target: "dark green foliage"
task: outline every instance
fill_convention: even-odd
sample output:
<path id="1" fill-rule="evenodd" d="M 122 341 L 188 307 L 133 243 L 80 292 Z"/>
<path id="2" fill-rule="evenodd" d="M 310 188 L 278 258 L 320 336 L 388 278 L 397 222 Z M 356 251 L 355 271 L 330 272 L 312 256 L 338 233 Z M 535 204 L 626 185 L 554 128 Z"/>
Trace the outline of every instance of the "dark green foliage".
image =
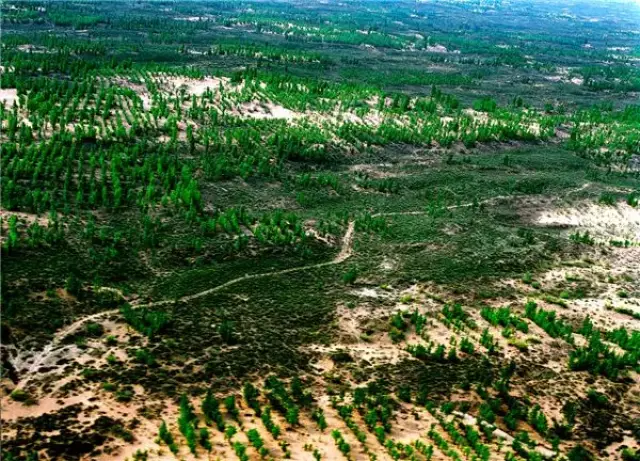
<path id="1" fill-rule="evenodd" d="M 215 397 L 210 388 L 206 394 L 201 406 L 202 411 L 204 415 L 207 424 L 211 424 L 215 423 L 219 431 L 224 431 L 225 425 L 223 417 L 219 407 L 219 401 Z"/>
<path id="2" fill-rule="evenodd" d="M 243 396 L 248 406 L 253 409 L 258 417 L 261 415 L 261 408 L 259 403 L 257 399 L 259 395 L 259 391 L 251 383 L 247 382 L 243 388 Z"/>
<path id="3" fill-rule="evenodd" d="M 223 341 L 227 344 L 231 345 L 236 344 L 237 340 L 234 329 L 234 322 L 226 319 L 219 324 L 218 331 Z"/>
<path id="4" fill-rule="evenodd" d="M 82 287 L 82 285 L 79 279 L 73 274 L 67 278 L 65 286 L 66 290 L 71 294 L 75 296 L 79 294 Z"/>
<path id="5" fill-rule="evenodd" d="M 633 449 L 629 448 L 625 448 L 622 452 L 622 460 L 625 461 L 640 461 L 640 451 Z"/>
<path id="6" fill-rule="evenodd" d="M 398 312 L 391 317 L 390 322 L 390 326 L 389 335 L 394 343 L 401 342 L 405 337 L 405 332 L 408 326 L 402 314 Z"/>
<path id="7" fill-rule="evenodd" d="M 530 411 L 528 416 L 529 422 L 535 430 L 539 433 L 544 437 L 546 436 L 549 428 L 547 419 L 539 406 L 535 405 Z"/>
<path id="8" fill-rule="evenodd" d="M 557 319 L 555 311 L 546 311 L 542 308 L 538 308 L 535 302 L 530 301 L 525 305 L 526 316 L 540 327 L 553 338 L 563 338 L 569 341 L 572 341 L 572 328 L 560 319 Z"/>
<path id="9" fill-rule="evenodd" d="M 247 447 L 242 443 L 237 441 L 232 444 L 232 446 L 236 455 L 240 461 L 249 461 L 250 458 L 247 454 Z"/>
<path id="10" fill-rule="evenodd" d="M 180 398 L 180 402 L 179 406 L 180 412 L 178 420 L 178 427 L 185 438 L 188 446 L 191 453 L 196 454 L 197 444 L 197 433 L 196 435 L 197 418 L 186 394 L 182 394 Z"/>
<path id="11" fill-rule="evenodd" d="M 337 430 L 333 430 L 331 434 L 339 450 L 347 457 L 348 457 L 351 450 L 351 448 L 349 444 L 345 441 L 342 435 L 339 430 L 335 429 Z"/>
<path id="12" fill-rule="evenodd" d="M 172 453 L 176 454 L 178 452 L 178 448 L 174 441 L 173 437 L 170 432 L 167 426 L 165 421 L 163 419 L 159 432 L 159 439 L 161 440 L 168 446 Z"/>
<path id="13" fill-rule="evenodd" d="M 413 402 L 412 401 L 411 391 L 409 387 L 405 386 L 403 386 L 398 389 L 398 398 L 403 401 L 409 403 Z"/>
<path id="14" fill-rule="evenodd" d="M 274 423 L 271 417 L 271 408 L 267 406 L 262 412 L 261 419 L 265 427 L 272 435 L 274 439 L 278 438 L 281 432 L 280 427 Z"/>
<path id="15" fill-rule="evenodd" d="M 354 284 L 358 276 L 358 272 L 357 267 L 353 266 L 348 269 L 348 271 L 344 273 L 342 278 L 344 283 L 347 284 Z"/>
<path id="16" fill-rule="evenodd" d="M 328 426 L 325 418 L 324 413 L 321 408 L 316 408 L 312 413 L 312 418 L 316 423 L 317 424 L 320 431 L 324 431 Z"/>
<path id="17" fill-rule="evenodd" d="M 85 325 L 85 331 L 88 336 L 97 337 L 101 337 L 104 333 L 104 327 L 100 324 L 94 322 L 90 322 Z"/>
<path id="18" fill-rule="evenodd" d="M 616 344 L 625 350 L 632 353 L 636 353 L 640 352 L 640 331 L 634 330 L 630 333 L 623 327 L 605 333 L 606 340 Z"/>
<path id="19" fill-rule="evenodd" d="M 128 304 L 124 304 L 121 309 L 121 313 L 125 320 L 130 325 L 136 330 L 151 338 L 152 337 L 166 329 L 170 322 L 170 317 L 165 313 L 161 311 L 153 311 L 145 308 L 139 309 L 134 309 Z"/>
<path id="20" fill-rule="evenodd" d="M 452 305 L 447 304 L 446 303 L 442 309 L 442 313 L 447 323 L 450 323 L 460 328 L 468 327 L 472 329 L 476 328 L 475 322 L 471 319 L 468 313 L 463 309 L 462 305 L 457 303 Z"/>
<path id="21" fill-rule="evenodd" d="M 609 408 L 610 404 L 609 400 L 606 395 L 596 391 L 593 389 L 589 389 L 587 393 L 587 397 L 589 401 L 594 407 L 601 408 Z"/>
<path id="22" fill-rule="evenodd" d="M 617 198 L 614 194 L 607 192 L 603 192 L 600 196 L 598 202 L 601 204 L 612 206 L 616 204 Z"/>
<path id="23" fill-rule="evenodd" d="M 491 98 L 483 98 L 473 102 L 473 109 L 477 111 L 490 112 L 494 112 L 497 108 L 497 104 L 495 100 Z"/>
<path id="24" fill-rule="evenodd" d="M 146 365 L 147 366 L 152 366 L 156 364 L 156 360 L 152 353 L 145 349 L 135 349 L 135 361 Z"/>
<path id="25" fill-rule="evenodd" d="M 592 461 L 596 458 L 586 449 L 581 445 L 577 445 L 568 452 L 567 457 L 569 461 Z"/>
<path id="26" fill-rule="evenodd" d="M 210 435 L 208 429 L 203 427 L 198 430 L 198 442 L 202 447 L 208 451 L 212 451 L 212 446 L 210 440 Z"/>
<path id="27" fill-rule="evenodd" d="M 575 242 L 578 243 L 589 245 L 594 245 L 595 241 L 594 240 L 590 235 L 588 231 L 583 232 L 581 235 L 580 231 L 575 231 L 577 232 L 570 234 L 569 238 Z"/>
<path id="28" fill-rule="evenodd" d="M 287 422 L 292 425 L 297 425 L 299 421 L 299 407 L 289 394 L 284 384 L 276 377 L 272 375 L 268 377 L 265 383 L 265 387 L 268 391 L 267 396 L 273 407 L 284 415 Z"/>
<path id="29" fill-rule="evenodd" d="M 586 347 L 579 347 L 572 351 L 569 358 L 569 368 L 576 371 L 589 371 L 594 374 L 600 374 L 612 380 L 616 380 L 622 371 L 629 367 L 636 367 L 640 356 L 640 351 L 638 345 L 640 336 L 635 332 L 630 338 L 627 334 L 625 329 L 614 330 L 606 335 L 614 342 L 618 342 L 625 351 L 623 354 L 618 354 L 610 349 L 607 345 L 602 342 L 600 333 L 594 329 L 589 319 L 587 317 L 581 328 L 585 335 L 588 335 L 589 343 Z"/>
<path id="30" fill-rule="evenodd" d="M 310 392 L 304 389 L 303 382 L 297 377 L 293 377 L 290 384 L 291 394 L 293 398 L 297 404 L 303 407 L 309 407 L 313 400 L 312 396 Z"/>
<path id="31" fill-rule="evenodd" d="M 176 2 L 156 8 L 130 2 L 48 2 L 6 2 L 1 11 L 3 31 L 1 87 L 17 94 L 15 105 L 1 105 L 3 336 L 21 350 L 46 350 L 56 331 L 98 314 L 67 340 L 87 352 L 102 333 L 100 312 L 121 308 L 121 318 L 147 338 L 99 342 L 126 349 L 132 361 L 120 361 L 115 351 L 79 373 L 83 385 L 101 386 L 120 402 L 132 401 L 136 382 L 154 394 L 201 396 L 202 382 L 228 396 L 232 385 L 272 373 L 287 380 L 267 383 L 263 398 L 253 385 L 244 385 L 242 396 L 274 438 L 281 433 L 261 399 L 295 426 L 306 411 L 322 430 L 328 424 L 311 397 L 310 382 L 288 377 L 309 376 L 309 344 L 334 344 L 335 305 L 356 305 L 352 285 L 391 286 L 389 292 L 428 282 L 442 288 L 441 312 L 400 314 L 391 318 L 389 336 L 402 343 L 414 329 L 427 342 L 406 348 L 418 359 L 372 371 L 346 350 L 331 354 L 339 373 L 332 377 L 332 390 L 349 392 L 338 380 L 344 370 L 363 383 L 382 372 L 400 399 L 426 405 L 429 394 L 422 384 L 394 373 L 406 365 L 426 370 L 467 371 L 488 351 L 494 368 L 500 361 L 496 339 L 470 321 L 479 299 L 514 299 L 514 293 L 495 289 L 498 280 L 522 276 L 531 287 L 541 287 L 533 278 L 557 262 L 572 260 L 596 240 L 585 231 L 564 238 L 567 230 L 523 220 L 530 203 L 522 194 L 595 202 L 618 207 L 636 207 L 639 106 L 629 104 L 638 88 L 633 14 L 602 2 L 576 14 L 576 7 L 498 2 L 448 5 L 431 2 L 366 5 L 243 3 Z M 570 367 L 619 379 L 638 366 L 638 337 L 632 330 L 599 331 L 586 321 L 579 331 L 590 343 L 571 352 Z M 393 456 L 412 459 L 412 453 L 388 437 L 396 404 L 385 389 L 355 389 L 351 421 L 360 419 Z M 573 323 L 536 307 L 520 318 L 513 308 L 483 309 L 483 317 L 523 350 L 530 321 L 572 344 Z M 193 452 L 208 450 L 208 428 L 198 428 L 188 401 L 181 406 L 180 439 Z M 508 411 L 504 416 L 487 397 L 489 408 L 515 430 L 525 416 L 510 397 L 508 372 L 492 384 Z M 486 458 L 476 429 L 442 427 L 471 457 Z M 223 413 L 236 414 L 236 400 L 223 411 L 210 390 L 201 403 L 206 423 L 225 430 Z M 428 344 L 428 324 L 443 321 L 455 333 L 458 344 Z M 37 451 L 50 458 L 68 457 L 70 453 L 47 453 L 47 437 L 15 451 L 21 457 Z M 549 429 L 539 414 L 531 422 L 551 438 L 575 423 L 575 416 Z M 565 307 L 581 293 L 570 288 L 545 299 Z M 470 388 L 468 377 L 428 391 Z M 231 446 L 242 460 L 250 455 L 238 441 Z M 619 296 L 634 297 L 632 283 L 620 288 Z M 388 308 L 389 300 L 381 296 L 366 303 Z M 26 439 L 9 437 L 10 452 Z M 433 430 L 430 436 L 438 446 L 447 443 Z M 598 23 L 573 17 L 616 18 Z M 349 422 L 349 428 L 360 441 L 364 433 Z M 361 339 L 370 341 L 377 332 L 374 325 Z M 614 240 L 609 245 L 622 248 L 634 243 Z M 608 349 L 605 341 L 617 344 L 625 353 Z M 443 455 L 456 458 L 453 442 Z M 471 338 L 480 338 L 482 350 L 474 348 Z M 579 405 L 601 405 L 599 397 Z M 23 391 L 11 396 L 29 402 Z"/>
<path id="32" fill-rule="evenodd" d="M 260 453 L 262 457 L 264 457 L 263 452 L 264 442 L 259 433 L 256 429 L 250 429 L 247 433 L 248 440 L 255 449 Z"/>
<path id="33" fill-rule="evenodd" d="M 495 353 L 496 348 L 497 344 L 494 340 L 493 336 L 490 334 L 488 329 L 484 329 L 481 336 L 480 342 L 482 346 L 486 348 L 488 353 L 491 354 Z"/>
<path id="34" fill-rule="evenodd" d="M 474 353 L 474 346 L 472 342 L 468 339 L 465 337 L 461 339 L 460 344 L 460 350 L 465 353 L 470 355 Z"/>
<path id="35" fill-rule="evenodd" d="M 236 405 L 236 399 L 234 395 L 230 395 L 225 398 L 223 402 L 226 410 L 227 412 L 233 419 L 238 420 L 239 416 L 239 411 Z"/>
<path id="36" fill-rule="evenodd" d="M 479 409 L 479 417 L 484 420 L 492 424 L 496 421 L 496 416 L 490 405 L 486 403 L 482 403 Z"/>
<path id="37" fill-rule="evenodd" d="M 512 326 L 523 333 L 528 333 L 528 326 L 526 322 L 517 315 L 511 313 L 510 307 L 493 308 L 487 307 L 483 307 L 480 315 L 492 325 L 506 327 Z"/>

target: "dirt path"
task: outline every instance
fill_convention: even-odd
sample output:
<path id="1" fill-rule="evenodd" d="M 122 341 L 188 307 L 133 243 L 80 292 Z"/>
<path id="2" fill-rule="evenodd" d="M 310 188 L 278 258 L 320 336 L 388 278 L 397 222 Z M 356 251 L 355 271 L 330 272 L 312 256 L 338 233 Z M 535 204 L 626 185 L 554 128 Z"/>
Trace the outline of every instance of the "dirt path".
<path id="1" fill-rule="evenodd" d="M 331 261 L 281 270 L 256 274 L 249 274 L 233 279 L 215 287 L 190 295 L 179 298 L 177 302 L 186 302 L 200 298 L 247 280 L 263 278 L 308 270 L 342 263 L 352 255 L 352 248 L 355 225 L 355 220 L 348 223 L 346 231 L 342 239 L 340 252 Z M 119 308 L 100 312 L 84 317 L 59 330 L 50 343 L 46 345 L 33 362 L 24 370 L 20 371 L 22 379 L 15 387 L 19 389 L 27 385 L 40 368 L 61 350 L 57 348 L 65 337 L 76 332 L 86 323 L 100 318 L 119 313 Z M 176 300 L 162 300 L 144 304 L 135 302 L 130 305 L 135 309 L 156 307 L 171 304 Z M 102 288 L 123 295 L 119 290 L 112 288 Z M 13 364 L 18 366 L 24 361 L 20 359 L 18 363 Z"/>
<path id="2" fill-rule="evenodd" d="M 187 295 L 175 300 L 163 300 L 144 304 L 135 302 L 131 303 L 132 308 L 137 309 L 163 306 L 176 302 L 186 302 L 206 296 L 247 280 L 264 278 L 309 270 L 339 264 L 350 258 L 353 254 L 353 240 L 355 228 L 355 220 L 350 220 L 343 236 L 340 250 L 334 259 L 326 262 L 263 273 L 245 275 L 228 281 L 222 284 L 191 295 Z M 21 379 L 15 388 L 22 388 L 31 381 L 37 370 L 52 358 L 58 351 L 57 347 L 65 337 L 77 331 L 87 322 L 111 315 L 119 313 L 119 309 L 112 309 L 84 317 L 63 328 L 57 332 L 51 342 L 45 346 L 34 361 L 24 370 L 20 371 Z M 481 201 L 448 206 L 443 209 L 449 210 L 461 208 L 467 208 L 476 205 L 487 205 L 501 200 L 510 199 L 515 196 L 497 196 Z M 406 212 L 394 212 L 378 213 L 371 216 L 375 217 L 410 215 L 424 215 L 429 211 L 408 211 Z M 586 189 L 591 184 L 587 183 L 578 188 L 567 191 L 564 196 Z M 122 294 L 118 289 L 109 290 Z M 19 363 L 25 363 L 20 358 Z"/>

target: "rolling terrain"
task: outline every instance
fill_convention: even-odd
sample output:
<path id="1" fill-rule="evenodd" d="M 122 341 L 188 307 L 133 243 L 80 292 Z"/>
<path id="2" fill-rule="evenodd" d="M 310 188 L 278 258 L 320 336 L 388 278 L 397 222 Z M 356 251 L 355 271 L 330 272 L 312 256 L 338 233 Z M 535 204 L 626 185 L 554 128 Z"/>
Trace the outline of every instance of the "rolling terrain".
<path id="1" fill-rule="evenodd" d="M 2 283 L 1 355 L 2 459 L 421 460 L 639 460 L 640 449 L 640 6 L 631 2 L 472 1 L 244 2 L 192 1 L 7 1 L 3 2 L 0 68 Z"/>

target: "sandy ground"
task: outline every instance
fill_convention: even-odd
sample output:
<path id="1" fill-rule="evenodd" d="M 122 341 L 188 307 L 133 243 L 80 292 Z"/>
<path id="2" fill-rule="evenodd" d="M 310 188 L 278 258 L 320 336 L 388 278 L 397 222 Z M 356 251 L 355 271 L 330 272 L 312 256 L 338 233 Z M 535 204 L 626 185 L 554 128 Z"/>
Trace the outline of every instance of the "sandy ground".
<path id="1" fill-rule="evenodd" d="M 579 231 L 583 232 L 588 231 L 594 238 L 607 243 L 612 239 L 621 240 L 627 239 L 636 242 L 640 242 L 640 208 L 634 208 L 623 202 L 619 202 L 614 206 L 607 206 L 591 203 L 585 203 L 569 208 L 559 208 L 540 211 L 535 220 L 539 225 L 554 226 L 568 226 L 572 232 Z"/>
<path id="2" fill-rule="evenodd" d="M 303 116 L 303 114 L 293 111 L 282 106 L 271 103 L 258 103 L 253 102 L 249 103 L 243 103 L 234 113 L 240 116 L 257 119 L 281 119 L 290 121 L 299 118 Z"/>
<path id="3" fill-rule="evenodd" d="M 9 89 L 0 89 L 0 99 L 3 103 L 6 108 L 10 108 L 14 105 L 14 101 L 18 101 L 17 89 L 7 88 Z"/>
<path id="4" fill-rule="evenodd" d="M 8 219 L 12 216 L 17 216 L 18 220 L 23 222 L 29 225 L 36 222 L 42 226 L 46 226 L 49 222 L 49 218 L 44 214 L 38 215 L 31 213 L 10 211 L 2 209 L 0 209 L 0 216 L 5 224 Z"/>
<path id="5" fill-rule="evenodd" d="M 551 338 L 530 322 L 530 334 L 517 336 L 537 338 L 526 353 L 521 353 L 502 337 L 500 328 L 490 327 L 474 310 L 471 315 L 480 327 L 475 331 L 459 331 L 445 324 L 439 311 L 443 305 L 428 294 L 430 287 L 415 285 L 403 291 L 359 281 L 352 293 L 358 297 L 354 306 L 336 305 L 335 326 L 338 340 L 333 345 L 317 344 L 307 348 L 316 357 L 313 365 L 320 390 L 318 396 L 332 428 L 339 427 L 354 449 L 354 459 L 366 459 L 363 449 L 326 400 L 324 375 L 343 372 L 341 365 L 332 360 L 332 354 L 344 351 L 351 355 L 356 363 L 365 362 L 374 365 L 392 365 L 412 358 L 406 350 L 407 345 L 435 343 L 449 346 L 452 340 L 470 339 L 477 350 L 481 350 L 479 331 L 489 327 L 504 358 L 517 360 L 526 367 L 536 367 L 559 376 L 546 382 L 533 380 L 517 390 L 523 394 L 537 393 L 539 403 L 550 416 L 558 417 L 561 400 L 543 390 L 552 382 L 555 389 L 569 385 L 580 395 L 584 395 L 588 386 L 583 375 L 567 373 L 566 366 L 567 345 Z M 80 392 L 62 397 L 52 396 L 78 374 L 83 365 L 113 354 L 122 364 L 130 360 L 122 345 L 132 333 L 124 325 L 96 315 L 108 334 L 114 335 L 121 344 L 109 347 L 90 341 L 87 350 L 71 344 L 34 354 L 19 355 L 15 362 L 19 371 L 32 369 L 37 376 L 29 385 L 38 398 L 38 404 L 26 406 L 3 396 L 3 420 L 7 421 L 59 411 L 63 407 L 77 403 L 99 402 L 99 410 L 118 418 L 131 419 L 143 402 L 161 404 L 174 432 L 177 410 L 172 402 L 156 401 L 142 389 L 136 389 L 136 398 L 132 404 L 118 403 L 98 386 L 84 386 Z M 546 290 L 572 284 L 567 279 L 576 276 L 590 281 L 595 287 L 594 294 L 584 298 L 567 301 L 569 308 L 564 308 L 539 300 L 541 307 L 557 310 L 559 315 L 579 321 L 588 313 L 599 328 L 613 329 L 618 327 L 637 328 L 638 322 L 627 315 L 615 311 L 615 307 L 639 311 L 637 299 L 617 296 L 621 290 L 634 291 L 640 273 L 640 246 L 626 249 L 612 248 L 588 268 L 558 268 L 536 276 Z M 552 203 L 539 203 L 527 213 L 538 226 L 566 227 L 566 234 L 588 230 L 599 242 L 607 243 L 612 239 L 640 240 L 640 211 L 623 203 L 613 206 L 579 203 L 570 207 L 560 207 Z M 292 123 L 302 118 L 318 122 L 323 121 L 361 123 L 381 122 L 374 113 L 362 118 L 350 113 L 326 114 L 296 112 L 267 100 L 240 103 L 231 109 L 231 114 L 258 119 L 282 119 Z M 314 459 L 304 445 L 309 441 L 320 448 L 326 459 L 340 459 L 330 434 L 318 432 L 312 422 L 303 417 L 303 426 L 287 430 L 285 438 L 291 443 L 292 459 Z M 241 85 L 232 85 L 229 79 L 210 77 L 200 80 L 162 75 L 155 78 L 165 93 L 174 94 L 183 88 L 187 95 L 202 96 L 209 89 L 220 103 L 220 92 L 241 92 Z M 394 312 L 415 310 L 429 316 L 430 322 L 425 334 L 418 336 L 410 327 L 404 340 L 394 345 L 388 334 L 389 318 Z M 144 420 L 143 428 L 136 432 L 137 442 L 121 449 L 114 458 L 122 459 L 140 448 L 149 450 L 153 459 L 168 459 L 166 447 L 161 448 L 154 442 L 160 419 Z M 429 416 L 416 421 L 409 408 L 404 408 L 394 425 L 394 438 L 409 441 L 428 430 Z M 268 442 L 269 451 L 280 456 L 283 450 L 265 435 L 262 425 L 248 409 L 241 408 L 244 429 L 257 427 Z M 520 310 L 528 298 L 538 295 L 531 287 L 517 280 L 504 280 L 505 284 L 516 287 L 519 293 L 517 301 L 511 301 L 515 310 Z M 326 264 L 338 264 L 351 257 L 354 223 L 350 222 L 343 239 L 338 257 Z M 122 79 L 113 82 L 132 89 L 141 97 L 145 111 L 151 108 L 151 96 L 145 85 Z M 215 450 L 209 458 L 234 459 L 229 444 L 213 429 Z M 362 171 L 375 177 L 389 177 L 385 164 L 374 166 L 354 166 L 354 170 Z M 0 99 L 10 105 L 18 97 L 15 89 L 0 90 Z M 381 265 L 381 272 L 392 272 L 397 263 L 393 255 L 388 255 Z M 487 114 L 468 110 L 467 115 L 478 123 L 492 123 Z M 46 223 L 45 218 L 20 213 L 21 220 Z M 222 287 L 215 287 L 183 299 L 189 300 L 212 293 Z M 504 305 L 505 300 L 489 300 L 495 307 Z M 180 457 L 193 459 L 183 446 Z M 187 124 L 182 122 L 178 128 L 185 132 Z M 273 415 L 285 428 L 281 416 Z M 238 435 L 238 440 L 246 440 L 246 436 Z M 379 459 L 387 459 L 383 451 Z M 3 218 L 11 213 L 2 211 Z M 48 369 L 39 373 L 41 366 Z M 255 450 L 249 449 L 255 459 Z"/>

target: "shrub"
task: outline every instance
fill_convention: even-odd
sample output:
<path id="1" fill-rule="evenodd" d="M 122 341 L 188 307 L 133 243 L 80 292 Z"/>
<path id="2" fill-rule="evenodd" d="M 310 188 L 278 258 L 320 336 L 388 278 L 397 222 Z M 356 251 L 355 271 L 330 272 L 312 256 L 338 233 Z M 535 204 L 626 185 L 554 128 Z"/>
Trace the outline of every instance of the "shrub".
<path id="1" fill-rule="evenodd" d="M 272 435 L 274 439 L 277 439 L 281 432 L 280 427 L 276 425 L 273 421 L 271 417 L 271 408 L 267 406 L 262 413 L 261 419 L 265 427 Z"/>
<path id="2" fill-rule="evenodd" d="M 352 266 L 343 274 L 342 279 L 345 284 L 349 284 L 350 285 L 354 284 L 358 276 L 358 271 L 356 267 Z"/>
<path id="3" fill-rule="evenodd" d="M 234 333 L 234 322 L 231 321 L 224 318 L 218 327 L 218 331 L 223 341 L 224 342 L 229 345 L 233 345 L 237 342 L 236 337 Z"/>
<path id="4" fill-rule="evenodd" d="M 25 391 L 26 390 L 20 389 L 15 389 L 15 390 L 11 392 L 10 396 L 14 401 L 21 402 L 26 402 L 30 400 L 31 398 L 30 394 Z"/>
<path id="5" fill-rule="evenodd" d="M 121 307 L 121 312 L 126 322 L 136 330 L 145 335 L 151 337 L 161 332 L 169 325 L 170 319 L 166 313 L 161 311 L 152 311 L 145 308 L 135 310 L 128 304 L 126 304 Z"/>
<path id="6" fill-rule="evenodd" d="M 320 431 L 324 431 L 327 427 L 327 423 L 324 414 L 323 410 L 320 408 L 316 408 L 312 413 L 312 420 L 314 420 L 318 426 L 320 430 Z"/>
<path id="7" fill-rule="evenodd" d="M 479 409 L 479 418 L 480 418 L 492 424 L 495 423 L 496 417 L 496 416 L 490 405 L 486 403 L 482 403 Z"/>
<path id="8" fill-rule="evenodd" d="M 575 231 L 577 232 L 573 233 L 569 236 L 570 240 L 575 241 L 573 242 L 589 245 L 594 245 L 595 241 L 594 240 L 590 235 L 588 231 L 586 231 L 582 234 L 581 235 L 580 231 Z"/>
<path id="9" fill-rule="evenodd" d="M 345 441 L 340 431 L 336 429 L 337 430 L 333 430 L 331 434 L 339 450 L 345 455 L 345 457 L 349 458 L 349 454 L 351 449 L 350 445 Z"/>
<path id="10" fill-rule="evenodd" d="M 464 337 L 461 339 L 460 346 L 460 350 L 465 353 L 470 355 L 474 353 L 474 345 L 468 338 Z"/>
<path id="11" fill-rule="evenodd" d="M 408 386 L 401 386 L 398 390 L 398 398 L 403 401 L 409 403 L 411 403 L 412 400 L 411 391 Z"/>
<path id="12" fill-rule="evenodd" d="M 251 383 L 247 382 L 243 388 L 243 394 L 244 398 L 247 403 L 247 405 L 255 411 L 256 416 L 260 417 L 261 413 L 260 405 L 257 399 L 259 392 Z"/>
<path id="13" fill-rule="evenodd" d="M 104 327 L 100 324 L 93 322 L 88 322 L 85 326 L 85 331 L 88 336 L 99 337 L 103 335 L 104 333 Z"/>
<path id="14" fill-rule="evenodd" d="M 65 285 L 65 289 L 71 294 L 75 296 L 79 294 L 82 287 L 82 283 L 81 282 L 76 276 L 72 274 L 67 279 Z"/>
<path id="15" fill-rule="evenodd" d="M 258 431 L 254 428 L 255 429 L 250 429 L 247 433 L 247 437 L 250 443 L 260 452 L 260 451 L 264 446 L 264 442 L 260 435 Z"/>
<path id="16" fill-rule="evenodd" d="M 198 434 L 198 440 L 200 445 L 208 451 L 212 451 L 212 445 L 210 441 L 210 435 L 208 429 L 203 427 L 199 429 Z"/>
<path id="17" fill-rule="evenodd" d="M 232 418 L 237 420 L 239 417 L 239 411 L 237 408 L 236 403 L 236 399 L 234 395 L 230 395 L 225 398 L 223 402 L 227 412 Z"/>
<path id="18" fill-rule="evenodd" d="M 177 454 L 178 448 L 174 441 L 173 437 L 168 428 L 165 421 L 163 420 L 159 430 L 159 439 L 167 445 L 172 453 Z"/>
<path id="19" fill-rule="evenodd" d="M 265 383 L 265 387 L 268 391 L 267 396 L 274 408 L 285 415 L 285 418 L 290 425 L 297 425 L 299 421 L 299 409 L 295 402 L 288 393 L 283 383 L 274 376 L 269 376 Z"/>
<path id="20" fill-rule="evenodd" d="M 581 445 L 577 445 L 569 451 L 567 455 L 568 461 L 594 461 L 595 459 L 593 455 Z"/>
<path id="21" fill-rule="evenodd" d="M 229 424 L 225 426 L 225 430 L 224 431 L 225 437 L 227 440 L 231 440 L 238 431 L 238 429 L 234 426 Z"/>
<path id="22" fill-rule="evenodd" d="M 625 461 L 640 461 L 640 451 L 630 448 L 625 448 L 622 452 L 622 460 Z"/>
<path id="23" fill-rule="evenodd" d="M 530 300 L 525 307 L 526 317 L 531 320 L 539 326 L 553 338 L 558 338 L 558 337 L 570 340 L 572 333 L 572 328 L 561 320 L 556 318 L 556 314 L 555 311 L 546 311 L 542 309 L 538 309 L 536 303 Z"/>
<path id="24" fill-rule="evenodd" d="M 529 421 L 533 428 L 539 433 L 543 436 L 546 436 L 548 431 L 548 422 L 546 417 L 539 406 L 535 405 L 529 413 Z"/>
<path id="25" fill-rule="evenodd" d="M 219 401 L 215 398 L 210 388 L 206 394 L 205 398 L 202 403 L 201 408 L 205 418 L 206 423 L 209 424 L 215 423 L 219 431 L 224 431 L 225 425 L 223 417 L 220 411 L 219 405 Z"/>
<path id="26" fill-rule="evenodd" d="M 594 407 L 603 408 L 608 408 L 610 405 L 608 397 L 604 394 L 600 393 L 593 389 L 589 389 L 587 395 L 588 400 Z"/>
<path id="27" fill-rule="evenodd" d="M 617 198 L 615 195 L 609 192 L 602 192 L 598 200 L 598 203 L 609 206 L 613 206 L 616 204 Z"/>

